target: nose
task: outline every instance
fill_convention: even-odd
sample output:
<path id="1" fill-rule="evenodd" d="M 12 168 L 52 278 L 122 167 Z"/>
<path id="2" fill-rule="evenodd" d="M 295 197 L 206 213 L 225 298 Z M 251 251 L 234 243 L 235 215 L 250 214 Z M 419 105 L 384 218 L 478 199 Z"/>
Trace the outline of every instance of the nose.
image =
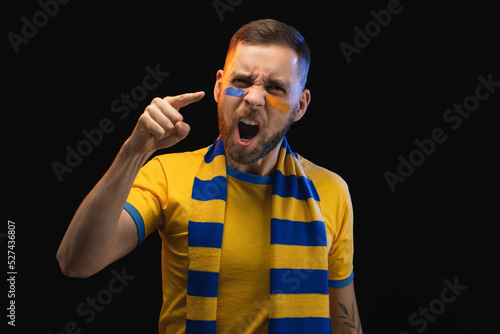
<path id="1" fill-rule="evenodd" d="M 244 100 L 247 105 L 252 109 L 258 109 L 264 106 L 265 104 L 265 97 L 267 93 L 267 91 L 261 87 L 255 85 L 248 88 L 247 89 L 247 94 L 244 95 Z"/>

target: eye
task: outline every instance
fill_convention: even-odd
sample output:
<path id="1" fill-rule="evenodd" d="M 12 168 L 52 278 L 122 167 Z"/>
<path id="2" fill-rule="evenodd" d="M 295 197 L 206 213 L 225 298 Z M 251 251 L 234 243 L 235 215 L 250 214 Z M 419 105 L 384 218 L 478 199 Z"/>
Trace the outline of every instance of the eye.
<path id="1" fill-rule="evenodd" d="M 270 93 L 275 94 L 286 94 L 286 90 L 282 87 L 278 85 L 270 85 L 272 86 L 268 86 L 267 89 Z"/>
<path id="2" fill-rule="evenodd" d="M 231 84 L 236 87 L 241 88 L 246 88 L 251 86 L 251 83 L 247 80 L 240 78 L 233 78 L 235 79 L 231 80 Z"/>

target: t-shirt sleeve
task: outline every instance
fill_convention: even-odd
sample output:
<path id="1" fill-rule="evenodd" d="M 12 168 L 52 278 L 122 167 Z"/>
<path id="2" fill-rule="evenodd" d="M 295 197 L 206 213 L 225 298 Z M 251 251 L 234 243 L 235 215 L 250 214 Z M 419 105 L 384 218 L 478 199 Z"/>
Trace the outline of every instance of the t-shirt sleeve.
<path id="1" fill-rule="evenodd" d="M 354 251 L 353 238 L 353 221 L 352 202 L 347 188 L 343 198 L 343 199 L 340 211 L 338 216 L 338 220 L 335 225 L 337 228 L 336 238 L 333 240 L 328 259 L 329 270 L 328 271 L 329 287 L 336 288 L 346 287 L 352 282 L 354 273 L 353 270 L 353 255 Z"/>
<path id="2" fill-rule="evenodd" d="M 141 168 L 141 169 L 136 177 L 124 208 L 132 217 L 137 227 L 139 238 L 138 245 L 156 228 L 163 224 L 163 211 L 167 202 L 167 180 L 161 164 L 158 159 L 153 159 Z"/>

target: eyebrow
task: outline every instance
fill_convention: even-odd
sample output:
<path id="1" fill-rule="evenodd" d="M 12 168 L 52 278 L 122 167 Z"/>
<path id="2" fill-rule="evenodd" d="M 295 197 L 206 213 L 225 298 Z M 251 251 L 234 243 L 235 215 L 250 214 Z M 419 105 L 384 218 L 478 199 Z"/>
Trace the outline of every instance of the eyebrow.
<path id="1" fill-rule="evenodd" d="M 249 81 L 253 81 L 254 79 L 251 75 L 247 73 L 237 72 L 233 72 L 230 78 L 230 82 L 231 81 L 235 79 L 243 79 Z"/>
<path id="2" fill-rule="evenodd" d="M 291 91 L 290 90 L 290 85 L 286 82 L 282 80 L 275 78 L 271 78 L 273 77 L 269 78 L 266 80 L 266 84 L 269 85 L 275 85 L 280 86 L 286 89 L 287 92 Z"/>

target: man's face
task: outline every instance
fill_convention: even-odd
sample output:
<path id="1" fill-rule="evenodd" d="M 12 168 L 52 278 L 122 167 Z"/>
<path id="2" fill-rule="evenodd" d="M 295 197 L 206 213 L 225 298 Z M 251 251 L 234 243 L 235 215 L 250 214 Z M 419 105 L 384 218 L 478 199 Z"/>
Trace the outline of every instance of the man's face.
<path id="1" fill-rule="evenodd" d="M 237 163 L 247 165 L 255 163 L 278 146 L 291 124 L 301 118 L 306 108 L 310 98 L 308 90 L 300 91 L 298 56 L 293 49 L 287 47 L 271 45 L 252 45 L 240 43 L 236 49 L 226 61 L 224 71 L 217 72 L 217 80 L 214 91 L 215 98 L 218 105 L 219 131 L 227 153 L 231 159 Z M 302 96 L 307 91 L 307 103 L 301 103 L 306 99 Z"/>

